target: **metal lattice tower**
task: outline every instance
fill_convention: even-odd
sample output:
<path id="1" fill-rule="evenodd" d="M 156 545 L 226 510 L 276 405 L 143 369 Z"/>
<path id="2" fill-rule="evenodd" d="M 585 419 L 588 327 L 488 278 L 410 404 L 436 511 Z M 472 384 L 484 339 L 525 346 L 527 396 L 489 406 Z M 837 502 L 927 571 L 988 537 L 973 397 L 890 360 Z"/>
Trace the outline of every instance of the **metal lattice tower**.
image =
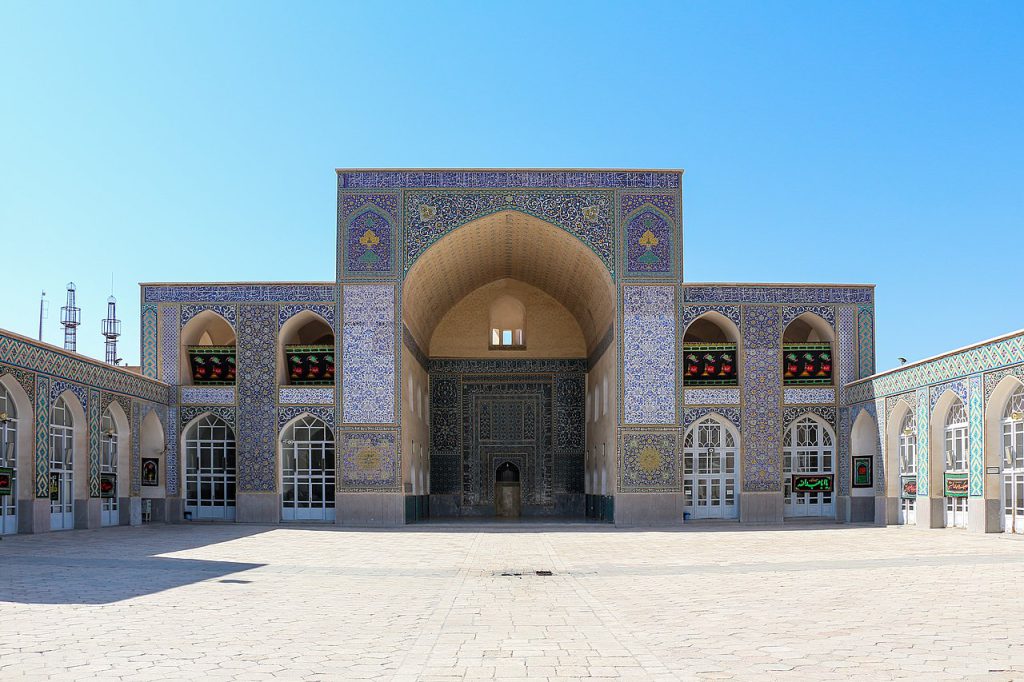
<path id="1" fill-rule="evenodd" d="M 64 346 L 65 350 L 75 352 L 77 345 L 77 329 L 81 320 L 81 309 L 76 306 L 76 285 L 72 282 L 67 283 L 67 304 L 61 308 L 61 323 L 65 330 L 64 341 Z"/>
<path id="2" fill-rule="evenodd" d="M 116 318 L 116 297 L 110 296 L 107 300 L 107 317 L 101 321 L 102 334 L 106 340 L 105 343 L 105 360 L 108 364 L 117 365 L 120 359 L 117 356 L 117 339 L 121 333 L 121 321 Z"/>

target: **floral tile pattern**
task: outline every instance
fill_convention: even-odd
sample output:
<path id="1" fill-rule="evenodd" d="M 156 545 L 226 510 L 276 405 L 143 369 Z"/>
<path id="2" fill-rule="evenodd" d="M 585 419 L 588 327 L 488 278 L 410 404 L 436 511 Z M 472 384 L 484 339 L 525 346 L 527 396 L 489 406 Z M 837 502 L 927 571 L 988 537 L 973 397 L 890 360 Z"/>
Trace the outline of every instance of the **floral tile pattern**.
<path id="1" fill-rule="evenodd" d="M 279 397 L 278 402 L 282 405 L 292 404 L 307 405 L 330 405 L 335 403 L 335 391 L 333 387 L 281 387 L 279 390 Z"/>
<path id="2" fill-rule="evenodd" d="M 784 404 L 833 404 L 836 400 L 836 393 L 834 388 L 784 388 Z"/>
<path id="3" fill-rule="evenodd" d="M 679 439 L 678 432 L 674 430 L 643 431 L 623 430 L 620 436 L 619 459 L 619 491 L 628 493 L 649 492 L 677 492 L 681 491 L 680 474 Z"/>
<path id="4" fill-rule="evenodd" d="M 396 354 L 395 287 L 389 284 L 346 284 L 343 289 L 342 392 L 343 424 L 394 424 L 396 417 Z"/>
<path id="5" fill-rule="evenodd" d="M 181 404 L 216 405 L 214 404 L 227 405 L 231 405 L 235 403 L 235 387 L 227 386 L 223 387 L 219 386 L 183 386 L 180 388 Z"/>
<path id="6" fill-rule="evenodd" d="M 275 406 L 276 391 L 275 370 L 278 312 L 277 305 L 260 304 L 239 306 L 237 357 L 238 369 L 237 389 L 238 403 L 238 428 L 236 433 L 238 473 L 238 490 L 245 492 L 274 492 L 277 488 L 276 461 L 276 429 Z"/>
<path id="7" fill-rule="evenodd" d="M 684 405 L 738 405 L 740 402 L 740 388 L 688 388 L 684 390 Z"/>
<path id="8" fill-rule="evenodd" d="M 344 492 L 401 492 L 401 475 L 398 433 L 394 431 L 344 431 L 340 437 L 341 475 L 341 487 Z"/>
<path id="9" fill-rule="evenodd" d="M 778 306 L 766 305 L 745 306 L 742 327 L 745 349 L 743 396 L 744 400 L 742 437 L 744 444 L 743 490 L 747 492 L 771 492 L 781 490 L 781 435 L 780 424 L 782 417 L 779 406 L 782 378 L 780 363 L 781 351 L 781 314 Z"/>
<path id="10" fill-rule="evenodd" d="M 669 194 L 625 193 L 620 196 L 620 215 L 627 276 L 654 274 L 662 275 L 675 273 L 677 260 L 673 242 L 676 231 L 677 212 L 675 195 Z"/>
<path id="11" fill-rule="evenodd" d="M 394 270 L 396 233 L 399 200 L 397 192 L 368 193 L 364 192 L 340 193 L 338 205 L 338 223 L 341 230 L 338 240 L 340 251 L 338 272 L 346 276 L 365 274 L 389 274 Z"/>
<path id="12" fill-rule="evenodd" d="M 623 286 L 622 332 L 623 402 L 623 423 L 638 425 L 667 425 L 677 423 L 676 402 L 676 341 L 675 288 L 671 286 Z"/>

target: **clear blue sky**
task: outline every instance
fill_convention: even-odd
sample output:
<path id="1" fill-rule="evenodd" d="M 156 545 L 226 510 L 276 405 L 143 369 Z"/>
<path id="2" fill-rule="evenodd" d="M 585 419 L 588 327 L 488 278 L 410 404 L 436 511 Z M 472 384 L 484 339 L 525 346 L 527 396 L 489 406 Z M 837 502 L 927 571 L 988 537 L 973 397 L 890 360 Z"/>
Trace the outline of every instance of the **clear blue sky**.
<path id="1" fill-rule="evenodd" d="M 0 326 L 34 336 L 39 292 L 45 288 L 52 302 L 44 340 L 62 343 L 58 319 L 65 281 L 77 282 L 83 314 L 79 350 L 102 358 L 100 326 L 113 272 L 125 330 L 121 350 L 126 361 L 138 363 L 138 281 L 332 280 L 334 275 L 335 167 L 685 167 L 686 280 L 877 283 L 878 368 L 892 367 L 900 355 L 916 359 L 1023 327 L 1021 311 L 1024 218 L 1024 2 L 666 2 L 390 2 L 358 3 L 5 3 L 0 6 L 0 220 L 3 275 Z"/>

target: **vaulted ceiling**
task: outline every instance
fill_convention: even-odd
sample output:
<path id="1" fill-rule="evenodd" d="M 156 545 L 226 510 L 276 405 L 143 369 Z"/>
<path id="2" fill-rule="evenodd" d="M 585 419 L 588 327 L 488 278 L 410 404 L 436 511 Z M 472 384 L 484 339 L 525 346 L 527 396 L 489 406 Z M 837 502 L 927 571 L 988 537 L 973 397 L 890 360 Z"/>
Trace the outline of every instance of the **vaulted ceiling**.
<path id="1" fill-rule="evenodd" d="M 434 329 L 446 312 L 462 298 L 480 286 L 501 278 L 514 278 L 536 286 L 562 303 L 576 318 L 586 338 L 588 351 L 595 347 L 615 318 L 615 290 L 608 271 L 596 255 L 575 237 L 541 220 L 516 211 L 506 211 L 482 218 L 451 232 L 427 250 L 416 262 L 407 274 L 403 288 L 404 321 L 420 345 L 426 349 Z"/>

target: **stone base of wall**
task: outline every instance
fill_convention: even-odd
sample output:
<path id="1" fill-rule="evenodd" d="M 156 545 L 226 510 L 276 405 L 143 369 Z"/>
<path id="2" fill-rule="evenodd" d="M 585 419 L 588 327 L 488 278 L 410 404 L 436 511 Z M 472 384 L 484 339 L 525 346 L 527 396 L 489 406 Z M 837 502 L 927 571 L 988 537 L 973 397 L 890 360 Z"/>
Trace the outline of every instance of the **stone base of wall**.
<path id="1" fill-rule="evenodd" d="M 837 522 L 862 523 L 873 523 L 875 519 L 875 498 L 866 496 L 837 496 L 837 511 L 836 518 Z"/>
<path id="2" fill-rule="evenodd" d="M 740 493 L 740 522 L 747 524 L 778 524 L 783 522 L 784 500 L 783 493 L 780 491 L 763 493 L 745 492 Z"/>
<path id="3" fill-rule="evenodd" d="M 926 528 L 943 528 L 945 525 L 945 500 L 941 497 L 936 498 L 932 497 L 926 498 L 918 497 L 916 504 L 916 518 L 918 526 Z"/>
<path id="4" fill-rule="evenodd" d="M 400 493 L 338 493 L 336 497 L 336 523 L 343 526 L 362 527 L 397 527 L 405 524 L 405 495 Z"/>
<path id="5" fill-rule="evenodd" d="M 244 493 L 238 492 L 236 496 L 236 523 L 256 523 L 275 524 L 281 521 L 281 500 L 279 495 L 272 493 Z"/>
<path id="6" fill-rule="evenodd" d="M 620 493 L 615 495 L 614 506 L 614 517 L 615 525 L 620 527 L 657 526 L 680 526 L 683 522 L 683 496 L 679 493 L 653 493 L 631 494 Z"/>
<path id="7" fill-rule="evenodd" d="M 184 503 L 182 498 L 168 498 L 164 500 L 154 500 L 153 509 L 153 521 L 163 521 L 167 523 L 182 523 L 184 519 Z M 163 511 L 162 515 L 158 517 L 158 502 L 163 502 Z"/>
<path id="8" fill-rule="evenodd" d="M 50 502 L 48 498 L 37 499 L 18 500 L 18 533 L 36 533 L 49 532 L 51 527 L 50 516 Z"/>
<path id="9" fill-rule="evenodd" d="M 888 507 L 888 498 L 881 496 L 874 497 L 874 525 L 882 527 L 887 525 Z"/>
<path id="10" fill-rule="evenodd" d="M 75 499 L 73 507 L 74 523 L 74 529 L 89 529 L 101 527 L 101 500 L 98 498 L 85 498 L 83 499 Z"/>
<path id="11" fill-rule="evenodd" d="M 968 498 L 968 530 L 972 532 L 985 533 L 995 533 L 1002 532 L 1002 519 L 1003 511 L 1000 499 Z"/>

